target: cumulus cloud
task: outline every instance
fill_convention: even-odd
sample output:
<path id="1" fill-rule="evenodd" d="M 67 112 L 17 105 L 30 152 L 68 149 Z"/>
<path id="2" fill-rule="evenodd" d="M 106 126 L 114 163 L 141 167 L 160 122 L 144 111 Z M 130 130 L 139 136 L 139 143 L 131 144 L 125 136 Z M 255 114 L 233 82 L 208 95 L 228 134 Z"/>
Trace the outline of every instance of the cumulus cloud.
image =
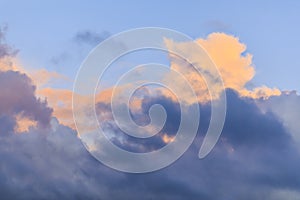
<path id="1" fill-rule="evenodd" d="M 52 96 L 47 96 L 43 95 L 45 90 L 44 86 L 48 85 L 53 81 L 62 80 L 62 79 L 66 80 L 68 79 L 64 76 L 55 72 L 50 72 L 45 69 L 28 71 L 24 69 L 19 65 L 15 65 L 17 63 L 14 58 L 6 58 L 8 59 L 13 60 L 14 65 L 7 66 L 9 64 L 3 62 L 1 67 L 0 65 L 0 72 L 2 79 L 0 81 L 2 84 L 3 89 L 0 95 L 2 99 L 3 108 L 9 109 L 5 103 L 11 103 L 10 108 L 14 107 L 18 100 L 21 104 L 30 99 L 34 102 L 34 99 L 42 104 L 46 107 L 46 100 L 50 100 L 52 108 L 58 108 L 53 104 L 53 100 Z M 16 128 L 18 132 L 22 131 L 27 130 L 30 126 L 37 125 L 37 118 L 40 118 L 41 121 L 43 117 L 33 117 L 23 112 L 16 112 L 14 117 L 18 118 Z M 61 102 L 61 106 L 63 106 L 63 99 L 59 100 L 56 94 L 56 102 Z M 55 116 L 59 117 L 64 115 L 59 115 L 56 113 L 62 112 L 55 109 Z M 73 122 L 71 115 L 68 115 L 68 120 Z M 37 112 L 31 108 L 26 109 L 28 110 L 32 110 L 32 112 Z M 69 98 L 67 102 L 71 102 L 71 98 Z M 67 111 L 71 112 L 71 108 Z M 65 124 L 69 125 L 72 123 L 67 123 Z M 12 89 L 12 92 L 8 91 Z M 51 107 L 51 112 L 53 110 Z M 62 98 L 63 96 L 58 97 Z M 25 101 L 22 99 L 25 98 Z M 43 113 L 44 111 L 40 112 Z M 34 96 L 37 95 L 37 97 Z"/>
<path id="2" fill-rule="evenodd" d="M 230 88 L 236 90 L 243 96 L 250 96 L 253 98 L 267 98 L 274 95 L 280 95 L 281 91 L 275 88 L 272 89 L 264 86 L 250 90 L 245 85 L 251 81 L 255 74 L 255 69 L 253 65 L 251 54 L 246 52 L 246 45 L 240 42 L 239 38 L 223 33 L 213 33 L 204 39 L 200 38 L 194 41 L 198 44 L 205 50 L 216 66 L 224 83 L 225 88 Z M 214 86 L 214 90 L 219 91 L 221 86 L 216 85 L 203 77 L 204 74 L 199 74 L 191 64 L 195 64 L 196 63 L 202 67 L 209 64 L 203 63 L 203 56 L 196 53 L 199 51 L 192 51 L 192 42 L 183 42 L 179 43 L 166 39 L 165 44 L 169 50 L 176 49 L 183 52 L 189 62 L 173 54 L 170 54 L 171 68 L 183 74 L 190 83 L 196 92 L 199 101 L 204 102 L 211 99 L 207 86 L 207 84 Z M 165 78 L 169 81 L 174 81 L 174 77 L 167 77 Z M 180 84 L 180 80 L 177 80 Z"/>
<path id="3" fill-rule="evenodd" d="M 195 41 L 200 44 L 207 52 L 211 58 L 218 68 L 224 81 L 225 87 L 234 89 L 239 90 L 244 87 L 246 83 L 250 81 L 253 77 L 255 72 L 252 62 L 252 55 L 248 53 L 244 54 L 246 49 L 246 45 L 240 42 L 238 38 L 222 33 L 212 33 L 205 39 L 199 39 Z"/>
<path id="4" fill-rule="evenodd" d="M 0 111 L 1 115 L 14 116 L 14 117 L 19 114 L 24 117 L 26 117 L 35 121 L 40 125 L 46 127 L 49 123 L 52 111 L 52 109 L 48 107 L 46 102 L 40 99 L 36 98 L 35 93 L 35 86 L 32 84 L 30 79 L 24 74 L 18 72 L 12 71 L 0 71 L 0 86 L 1 90 L 0 97 L 1 100 L 0 105 Z"/>
<path id="5" fill-rule="evenodd" d="M 7 27 L 1 28 L 0 26 L 0 74 L 1 78 L 0 82 L 1 91 L 0 95 L 1 101 L 1 113 L 13 114 L 16 119 L 16 123 L 14 126 L 15 131 L 20 132 L 28 131 L 31 126 L 41 125 L 45 125 L 50 121 L 50 117 L 53 109 L 48 107 L 46 101 L 41 99 L 46 99 L 49 97 L 42 95 L 44 88 L 59 80 L 69 81 L 67 77 L 54 71 L 49 71 L 46 69 L 25 69 L 20 63 L 17 57 L 17 50 L 15 50 L 9 45 L 5 43 L 5 38 Z M 72 118 L 70 114 L 68 120 Z M 69 125 L 72 123 L 67 123 L 65 124 Z M 39 96 L 36 97 L 36 92 Z M 69 100 L 71 103 L 71 97 Z M 54 114 L 57 114 L 57 110 Z"/>

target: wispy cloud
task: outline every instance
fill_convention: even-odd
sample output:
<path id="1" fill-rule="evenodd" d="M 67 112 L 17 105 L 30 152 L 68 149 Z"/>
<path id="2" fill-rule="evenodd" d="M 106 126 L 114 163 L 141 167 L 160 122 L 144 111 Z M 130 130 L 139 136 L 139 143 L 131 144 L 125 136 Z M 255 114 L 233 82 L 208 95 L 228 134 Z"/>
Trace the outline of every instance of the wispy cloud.
<path id="1" fill-rule="evenodd" d="M 75 42 L 81 45 L 83 44 L 87 44 L 89 45 L 94 46 L 98 44 L 109 37 L 112 34 L 108 33 L 110 32 L 104 31 L 100 33 L 94 32 L 93 31 L 85 30 L 86 31 L 81 31 L 77 32 L 73 39 Z"/>
<path id="2" fill-rule="evenodd" d="M 16 56 L 15 55 L 17 54 L 18 50 L 13 49 L 10 45 L 6 44 L 5 37 L 7 29 L 7 26 L 3 26 L 5 27 L 0 27 L 0 59 L 2 59 L 6 57 Z"/>

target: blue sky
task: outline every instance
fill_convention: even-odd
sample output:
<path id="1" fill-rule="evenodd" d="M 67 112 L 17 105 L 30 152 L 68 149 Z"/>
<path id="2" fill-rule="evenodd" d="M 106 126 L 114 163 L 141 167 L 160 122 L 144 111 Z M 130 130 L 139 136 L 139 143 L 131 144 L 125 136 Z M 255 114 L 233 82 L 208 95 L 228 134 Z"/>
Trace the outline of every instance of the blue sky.
<path id="1" fill-rule="evenodd" d="M 298 25 L 300 21 L 299 11 L 300 7 L 300 1 L 199 1 L 176 2 L 172 1 L 133 1 L 129 3 L 121 1 L 88 1 L 84 3 L 77 1 L 5 1 L 1 3 L 0 23 L 8 25 L 7 41 L 20 50 L 19 55 L 23 64 L 28 68 L 36 68 L 45 67 L 50 70 L 54 70 L 64 74 L 73 79 L 82 60 L 92 47 L 85 48 L 76 58 L 58 66 L 50 62 L 51 58 L 58 56 L 64 52 L 73 52 L 72 39 L 77 32 L 89 30 L 98 33 L 106 32 L 114 34 L 128 29 L 149 26 L 156 26 L 174 29 L 182 32 L 194 38 L 206 37 L 209 33 L 219 31 L 239 37 L 241 42 L 247 45 L 247 52 L 254 54 L 253 62 L 256 68 L 256 75 L 253 82 L 254 86 L 264 84 L 270 87 L 277 87 L 283 90 L 300 90 L 298 78 L 300 62 L 298 56 L 300 51 L 299 42 L 300 29 Z"/>

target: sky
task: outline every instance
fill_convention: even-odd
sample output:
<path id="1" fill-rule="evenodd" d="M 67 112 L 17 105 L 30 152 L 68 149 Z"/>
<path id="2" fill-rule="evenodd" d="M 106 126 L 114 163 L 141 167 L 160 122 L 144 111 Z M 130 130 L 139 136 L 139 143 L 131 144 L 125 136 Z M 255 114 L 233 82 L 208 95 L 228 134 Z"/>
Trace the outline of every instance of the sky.
<path id="1" fill-rule="evenodd" d="M 264 84 L 270 87 L 277 86 L 284 90 L 295 89 L 300 90 L 297 80 L 297 69 L 300 63 L 297 57 L 299 50 L 299 39 L 300 29 L 297 25 L 300 19 L 298 12 L 300 8 L 299 2 L 295 1 L 262 1 L 229 1 L 198 1 L 182 2 L 158 1 L 144 2 L 136 1 L 129 4 L 127 2 L 91 1 L 84 3 L 77 1 L 48 1 L 44 2 L 34 1 L 25 2 L 3 1 L 0 15 L 1 23 L 9 26 L 7 38 L 10 44 L 21 50 L 19 54 L 25 66 L 36 68 L 45 67 L 65 74 L 73 78 L 81 61 L 92 47 L 81 53 L 81 58 L 75 61 L 70 61 L 67 66 L 55 65 L 50 61 L 54 57 L 58 57 L 66 51 L 73 51 L 69 49 L 74 47 L 70 43 L 76 34 L 81 31 L 92 31 L 100 34 L 106 32 L 112 35 L 133 28 L 150 26 L 170 28 L 180 31 L 194 38 L 203 37 L 212 32 L 220 31 L 237 36 L 243 43 L 247 44 L 247 51 L 253 53 L 256 70 L 255 84 Z"/>
<path id="2" fill-rule="evenodd" d="M 234 199 L 282 199 L 295 200 L 300 199 L 300 179 L 298 171 L 300 164 L 300 129 L 298 121 L 300 112 L 299 79 L 300 26 L 300 1 L 281 1 L 130 1 L 13 1 L 0 0 L 0 152 L 2 160 L 0 164 L 0 195 L 5 199 L 193 199 L 199 200 Z M 162 45 L 168 50 L 164 52 L 150 49 L 125 54 L 113 62 L 104 75 L 93 98 L 77 91 L 76 87 L 85 89 L 97 79 L 78 76 L 87 62 L 91 51 L 100 43 L 122 32 L 143 27 L 159 27 L 175 30 L 190 37 L 189 41 L 177 41 L 165 36 Z M 128 173 L 129 167 L 154 166 L 178 153 L 176 149 L 166 153 L 165 159 L 145 160 L 141 163 L 131 163 L 119 154 L 113 158 L 94 133 L 91 111 L 89 105 L 94 103 L 97 122 L 111 143 L 129 152 L 138 153 L 156 152 L 161 148 L 180 141 L 179 132 L 183 118 L 187 119 L 185 132 L 193 135 L 193 124 L 200 124 L 195 131 L 195 138 L 178 159 L 158 170 L 150 170 L 145 173 Z M 212 120 L 214 103 L 222 100 L 223 94 L 226 94 L 226 114 L 220 138 L 210 153 L 202 159 L 198 158 L 199 149 L 204 142 Z M 138 88 L 130 99 L 125 98 L 133 83 L 122 83 L 113 90 L 121 76 L 141 64 L 154 62 L 166 65 L 168 70 L 151 72 L 146 68 L 135 69 L 128 80 L 141 82 L 154 79 L 177 89 L 172 92 L 159 86 L 145 86 Z M 205 76 L 200 76 L 190 63 L 204 67 L 204 71 L 215 75 L 211 66 L 215 66 L 222 80 L 223 88 L 217 83 L 217 78 L 207 80 Z M 146 134 L 158 129 L 158 134 L 150 138 L 137 138 L 125 131 L 136 126 L 143 126 L 142 132 Z M 130 121 L 117 122 L 115 111 L 129 110 L 135 126 Z M 131 44 L 129 39 L 120 43 L 111 43 L 123 51 Z M 119 163 L 127 170 L 111 169 L 105 162 L 115 166 Z M 165 109 L 164 114 L 154 109 L 152 105 L 160 105 Z M 188 60 L 183 60 L 170 52 L 177 51 Z M 215 65 L 201 61 L 208 55 Z M 200 120 L 196 117 L 194 108 L 201 109 Z M 166 114 L 165 123 L 160 127 L 159 119 Z M 198 52 L 194 45 L 199 45 L 205 50 Z M 72 95 L 78 103 L 72 108 Z M 183 87 L 185 82 L 194 93 Z M 173 70 L 181 75 L 177 77 L 171 73 Z M 150 41 L 151 35 L 145 34 L 145 38 Z M 97 75 L 92 71 L 86 71 L 91 75 Z M 212 96 L 210 84 L 215 91 Z M 88 134 L 82 134 L 83 128 Z"/>

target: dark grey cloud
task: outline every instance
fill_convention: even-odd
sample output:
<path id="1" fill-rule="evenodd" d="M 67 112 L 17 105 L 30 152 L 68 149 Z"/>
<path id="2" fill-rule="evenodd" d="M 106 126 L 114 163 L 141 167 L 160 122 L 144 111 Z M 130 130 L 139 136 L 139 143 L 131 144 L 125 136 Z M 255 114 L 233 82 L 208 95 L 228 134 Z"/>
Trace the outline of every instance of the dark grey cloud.
<path id="1" fill-rule="evenodd" d="M 46 103 L 36 98 L 34 94 L 35 89 L 28 77 L 17 72 L 0 72 L 0 85 L 1 89 L 0 98 L 0 127 L 2 133 L 0 139 L 0 194 L 2 199 L 133 199 L 170 199 L 211 200 L 220 199 L 224 200 L 237 199 L 249 200 L 258 199 L 295 199 L 295 194 L 300 194 L 300 176 L 298 172 L 300 165 L 299 149 L 288 131 L 277 117 L 271 112 L 262 112 L 253 99 L 247 98 L 240 98 L 233 90 L 227 90 L 228 104 L 228 112 L 223 132 L 219 141 L 211 153 L 204 160 L 197 159 L 198 151 L 208 125 L 210 116 L 210 105 L 201 105 L 201 118 L 199 132 L 195 141 L 185 154 L 176 162 L 170 166 L 159 171 L 143 174 L 128 174 L 115 171 L 101 164 L 88 153 L 76 135 L 76 132 L 68 127 L 59 124 L 55 117 L 50 120 L 51 110 Z M 169 117 L 163 131 L 171 135 L 176 133 L 179 121 L 180 113 L 177 103 L 163 96 L 146 97 L 142 104 L 142 111 L 136 117 L 138 121 L 141 115 L 147 115 L 148 110 L 151 105 L 159 103 L 165 107 Z M 14 114 L 22 112 L 44 124 L 49 124 L 48 129 L 40 126 L 31 129 L 26 133 L 16 135 L 13 131 L 16 121 Z M 124 146 L 137 144 L 130 149 L 142 148 L 150 143 L 127 139 L 121 144 Z M 106 128 L 114 130 L 116 135 L 121 133 L 113 123 L 110 118 L 106 118 Z M 98 111 L 110 113 L 109 105 L 100 104 L 96 106 Z M 154 147 L 160 147 L 159 138 L 153 138 L 152 142 Z"/>
<path id="2" fill-rule="evenodd" d="M 135 122 L 140 125 L 146 125 L 151 122 L 148 114 L 150 107 L 155 104 L 160 104 L 165 108 L 167 112 L 169 117 L 168 117 L 164 126 L 161 131 L 154 136 L 149 138 L 139 138 L 133 137 L 121 131 L 113 119 L 111 108 L 110 104 L 105 104 L 101 102 L 96 105 L 97 115 L 98 113 L 98 118 L 104 130 L 110 133 L 108 137 L 112 138 L 112 142 L 116 145 L 120 147 L 129 151 L 142 153 L 157 150 L 166 145 L 162 138 L 165 135 L 169 136 L 174 136 L 178 130 L 181 116 L 179 103 L 174 102 L 170 99 L 163 96 L 157 96 L 154 98 L 146 95 L 143 96 L 142 109 L 138 112 L 132 113 L 132 117 Z"/>
<path id="3" fill-rule="evenodd" d="M 0 117 L 0 134 L 8 134 L 13 133 L 14 129 L 16 125 L 16 122 L 14 116 L 4 115 L 6 114 L 1 114 Z"/>
<path id="4" fill-rule="evenodd" d="M 133 175 L 127 175 L 129 187 L 125 184 L 126 191 L 140 191 L 133 194 L 129 192 L 126 196 L 130 199 L 137 199 L 142 198 L 155 199 L 159 198 L 168 199 L 247 199 L 278 199 L 283 198 L 283 194 L 286 199 L 294 199 L 295 195 L 300 194 L 300 176 L 296 173 L 300 166 L 300 161 L 299 148 L 288 129 L 286 129 L 279 118 L 271 112 L 265 112 L 258 107 L 256 100 L 249 98 L 241 98 L 234 90 L 227 90 L 228 106 L 227 116 L 223 132 L 219 141 L 215 148 L 207 158 L 200 160 L 197 157 L 201 143 L 208 126 L 210 117 L 210 105 L 200 105 L 201 109 L 201 121 L 198 135 L 195 141 L 188 151 L 176 162 L 169 167 L 157 172 L 147 174 Z M 165 107 L 169 117 L 163 131 L 171 135 L 176 133 L 178 125 L 178 117 L 180 114 L 176 104 L 166 97 L 161 96 L 153 98 L 146 98 L 143 103 L 143 107 L 142 114 L 146 115 L 151 105 L 159 103 Z M 132 151 L 153 151 L 153 146 L 160 147 L 158 138 L 154 138 L 150 145 L 142 140 L 132 140 L 132 138 L 122 136 L 120 141 L 116 142 L 119 138 L 115 136 L 115 143 Z M 121 134 L 125 134 L 110 123 L 111 130 L 114 130 L 116 135 Z M 109 112 L 109 106 L 101 105 L 102 110 Z M 267 103 L 271 100 L 261 100 Z M 142 116 L 140 119 L 146 119 Z"/>
<path id="5" fill-rule="evenodd" d="M 21 134 L 12 134 L 1 138 L 0 143 L 1 143 L 0 152 L 2 160 L 0 166 L 1 167 L 0 180 L 1 189 L 0 190 L 1 198 L 6 199 L 55 199 L 59 198 L 68 199 L 91 199 L 101 195 L 101 188 L 97 188 L 93 184 L 93 178 L 86 174 L 84 170 L 89 168 L 84 165 L 93 166 L 93 170 L 97 170 L 98 163 L 91 158 L 77 138 L 76 133 L 69 128 L 59 125 L 54 129 L 31 129 L 29 133 Z M 94 172 L 88 172 L 91 174 Z"/>
<path id="6" fill-rule="evenodd" d="M 290 92 L 283 92 L 283 94 L 279 96 L 274 96 L 270 97 L 267 101 L 261 101 L 263 100 L 258 101 L 259 105 L 260 108 L 266 112 L 270 112 L 272 113 L 281 120 L 284 125 L 290 132 L 298 144 L 300 144 L 300 123 L 299 125 L 298 120 L 300 117 L 300 97 L 295 90 Z"/>

